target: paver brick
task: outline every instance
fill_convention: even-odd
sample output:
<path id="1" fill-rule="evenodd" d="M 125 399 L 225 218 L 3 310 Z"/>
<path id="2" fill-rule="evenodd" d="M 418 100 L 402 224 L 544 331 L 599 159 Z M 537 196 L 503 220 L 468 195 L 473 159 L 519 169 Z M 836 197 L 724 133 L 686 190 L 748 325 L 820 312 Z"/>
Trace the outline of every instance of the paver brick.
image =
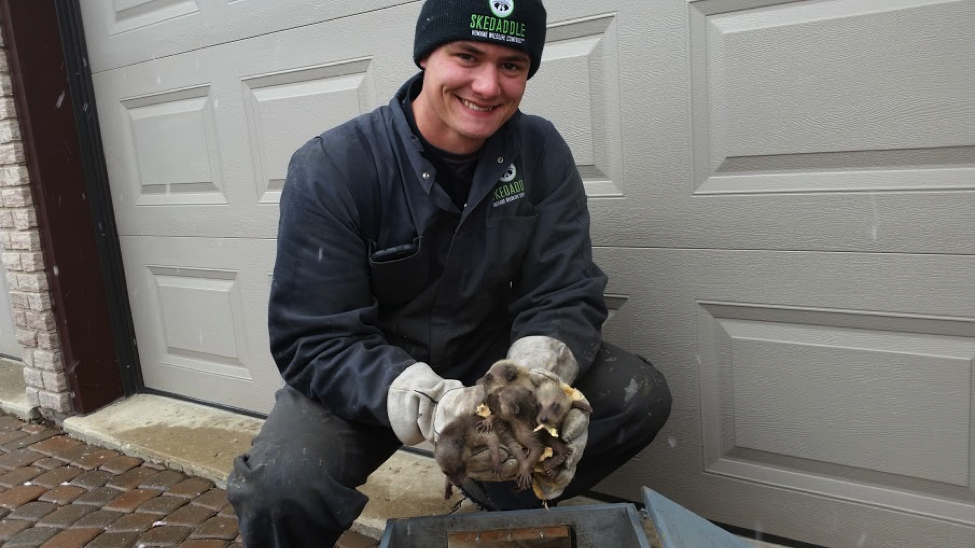
<path id="1" fill-rule="evenodd" d="M 55 488 L 42 495 L 38 501 L 50 502 L 59 505 L 67 505 L 88 491 L 83 488 L 70 485 L 63 485 Z"/>
<path id="2" fill-rule="evenodd" d="M 94 450 L 86 454 L 71 462 L 71 465 L 78 467 L 87 471 L 93 471 L 106 462 L 119 456 L 119 452 L 101 448 L 95 448 Z"/>
<path id="3" fill-rule="evenodd" d="M 21 430 L 30 434 L 37 434 L 45 431 L 50 428 L 46 425 L 38 423 L 24 423 Z"/>
<path id="4" fill-rule="evenodd" d="M 157 490 L 135 489 L 123 493 L 115 499 L 103 506 L 103 509 L 109 511 L 116 511 L 124 513 L 130 513 L 147 501 L 158 496 L 161 492 Z"/>
<path id="5" fill-rule="evenodd" d="M 18 430 L 12 431 L 6 431 L 0 432 L 0 446 L 27 437 L 31 434 Z"/>
<path id="6" fill-rule="evenodd" d="M 23 505 L 15 509 L 10 513 L 9 518 L 19 520 L 27 520 L 33 523 L 54 512 L 58 506 L 49 502 L 43 502 L 35 501 Z"/>
<path id="7" fill-rule="evenodd" d="M 149 461 L 145 461 L 142 466 L 160 471 L 167 470 L 166 465 Z"/>
<path id="8" fill-rule="evenodd" d="M 37 522 L 37 526 L 47 526 L 65 529 L 69 527 L 85 516 L 95 511 L 95 507 L 69 504 L 61 507 L 52 513 L 44 517 Z"/>
<path id="9" fill-rule="evenodd" d="M 244 546 L 242 542 L 234 542 L 227 546 L 228 548 L 243 548 Z"/>
<path id="10" fill-rule="evenodd" d="M 123 493 L 122 491 L 106 487 L 101 487 L 92 490 L 76 499 L 73 503 L 83 505 L 90 505 L 100 507 L 113 500 Z"/>
<path id="11" fill-rule="evenodd" d="M 225 490 L 217 488 L 215 488 L 193 500 L 191 503 L 197 505 L 209 508 L 215 511 L 219 511 L 228 505 L 228 501 Z"/>
<path id="12" fill-rule="evenodd" d="M 82 443 L 82 444 L 53 452 L 50 456 L 60 460 L 60 461 L 69 463 L 79 459 L 89 454 L 98 449 L 97 447 L 92 446 Z"/>
<path id="13" fill-rule="evenodd" d="M 223 539 L 229 541 L 233 540 L 238 534 L 238 522 L 236 518 L 222 517 L 213 517 L 195 529 L 191 535 L 192 538 L 206 538 Z"/>
<path id="14" fill-rule="evenodd" d="M 34 525 L 29 521 L 4 519 L 0 521 L 0 543 L 5 542 L 18 533 Z"/>
<path id="15" fill-rule="evenodd" d="M 34 527 L 22 531 L 9 539 L 5 545 L 12 547 L 39 547 L 52 538 L 60 531 L 56 528 L 44 527 Z"/>
<path id="16" fill-rule="evenodd" d="M 1 519 L 7 516 L 10 512 L 10 510 L 2 507 L 0 507 L 0 519 Z"/>
<path id="17" fill-rule="evenodd" d="M 189 505 L 177 510 L 173 513 L 161 520 L 164 525 L 196 527 L 204 522 L 214 515 L 213 510 L 204 507 Z"/>
<path id="18" fill-rule="evenodd" d="M 80 519 L 71 525 L 70 528 L 99 528 L 104 529 L 108 527 L 122 516 L 122 513 L 100 510 L 96 510 Z"/>
<path id="19" fill-rule="evenodd" d="M 71 484 L 85 488 L 89 490 L 103 486 L 114 476 L 112 473 L 105 471 L 93 470 L 91 471 L 87 471 L 76 477 L 71 482 Z"/>
<path id="20" fill-rule="evenodd" d="M 107 533 L 107 532 L 98 536 L 88 543 L 85 547 L 92 548 L 132 547 L 139 538 L 140 532 L 119 532 Z"/>
<path id="21" fill-rule="evenodd" d="M 232 505 L 229 504 L 223 508 L 218 514 L 218 516 L 227 517 L 232 517 L 237 518 L 236 512 Z"/>
<path id="22" fill-rule="evenodd" d="M 157 471 L 142 467 L 138 467 L 127 471 L 117 476 L 109 481 L 106 486 L 123 490 L 130 490 L 135 488 L 148 479 L 157 474 Z"/>
<path id="23" fill-rule="evenodd" d="M 165 491 L 185 480 L 186 476 L 176 471 L 169 470 L 159 472 L 139 485 L 140 488 L 156 489 Z M 143 468 L 149 468 L 144 465 Z"/>
<path id="24" fill-rule="evenodd" d="M 21 485 L 44 473 L 44 470 L 40 468 L 32 466 L 25 467 L 22 467 L 0 476 L 0 486 L 6 488 Z"/>
<path id="25" fill-rule="evenodd" d="M 64 530 L 53 537 L 40 547 L 49 548 L 79 548 L 83 547 L 90 541 L 103 532 L 103 530 L 98 528 L 90 528 L 86 529 L 78 529 Z"/>
<path id="26" fill-rule="evenodd" d="M 34 434 L 0 446 L 4 451 L 10 451 L 23 448 L 28 447 L 54 437 L 59 434 L 59 431 L 53 430 L 48 430 L 40 433 Z"/>
<path id="27" fill-rule="evenodd" d="M 223 540 L 209 539 L 188 539 L 179 545 L 180 548 L 222 548 L 227 546 L 227 542 Z"/>
<path id="28" fill-rule="evenodd" d="M 139 545 L 143 547 L 177 547 L 193 530 L 188 527 L 160 526 L 151 529 L 143 534 L 139 539 Z"/>
<path id="29" fill-rule="evenodd" d="M 64 462 L 52 457 L 44 457 L 34 462 L 32 465 L 41 468 L 45 470 L 52 470 L 64 466 Z"/>
<path id="30" fill-rule="evenodd" d="M 99 469 L 115 474 L 121 474 L 144 463 L 141 459 L 123 455 L 112 459 L 102 464 Z"/>
<path id="31" fill-rule="evenodd" d="M 112 524 L 105 530 L 108 532 L 144 532 L 152 527 L 158 517 L 151 515 L 137 513 L 125 515 L 120 518 Z"/>
<path id="32" fill-rule="evenodd" d="M 34 479 L 31 483 L 50 489 L 62 484 L 68 482 L 85 471 L 76 467 L 64 466 L 57 469 L 52 470 Z"/>
<path id="33" fill-rule="evenodd" d="M 0 506 L 10 509 L 14 509 L 19 507 L 38 498 L 48 490 L 39 486 L 22 486 L 13 487 L 0 495 Z"/>
<path id="34" fill-rule="evenodd" d="M 193 477 L 185 480 L 174 486 L 165 492 L 164 495 L 170 495 L 192 499 L 196 498 L 210 490 L 214 484 L 209 480 L 197 477 Z"/>
<path id="35" fill-rule="evenodd" d="M 3 416 L 0 420 L 0 431 L 16 430 L 21 429 L 28 424 L 15 418 L 10 416 Z"/>
<path id="36" fill-rule="evenodd" d="M 158 517 L 165 516 L 170 514 L 187 503 L 186 499 L 173 496 L 159 496 L 145 503 L 138 507 L 137 512 L 151 514 Z"/>
<path id="37" fill-rule="evenodd" d="M 62 451 L 83 444 L 82 442 L 75 440 L 63 435 L 59 436 L 54 436 L 43 441 L 32 445 L 30 449 L 34 451 L 51 457 L 56 452 Z"/>
<path id="38" fill-rule="evenodd" d="M 30 450 L 18 450 L 7 454 L 0 457 L 0 469 L 9 471 L 32 464 L 45 456 L 41 454 Z"/>

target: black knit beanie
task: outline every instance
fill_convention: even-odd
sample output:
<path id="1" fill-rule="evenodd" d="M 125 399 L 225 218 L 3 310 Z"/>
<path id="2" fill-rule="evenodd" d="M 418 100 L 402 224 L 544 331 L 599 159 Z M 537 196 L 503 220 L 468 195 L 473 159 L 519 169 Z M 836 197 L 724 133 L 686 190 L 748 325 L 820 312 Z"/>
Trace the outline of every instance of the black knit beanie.
<path id="1" fill-rule="evenodd" d="M 441 45 L 455 41 L 478 41 L 511 47 L 527 53 L 531 60 L 528 79 L 534 75 L 540 64 L 546 33 L 546 11 L 541 0 L 426 0 L 422 8 L 417 22 L 414 46 L 414 60 L 419 67 L 420 61 Z"/>

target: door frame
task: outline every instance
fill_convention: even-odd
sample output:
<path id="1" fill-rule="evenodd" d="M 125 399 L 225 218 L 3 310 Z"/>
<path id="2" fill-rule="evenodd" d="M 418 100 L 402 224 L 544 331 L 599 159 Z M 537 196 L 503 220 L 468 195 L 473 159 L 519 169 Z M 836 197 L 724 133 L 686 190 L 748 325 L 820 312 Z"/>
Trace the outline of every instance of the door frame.
<path id="1" fill-rule="evenodd" d="M 52 2 L 25 2 L 14 0 L 0 0 L 0 9 L 12 83 L 45 264 L 59 268 L 57 277 L 46 270 L 74 412 L 85 415 L 122 397 L 138 393 L 144 388 L 111 198 L 78 0 L 56 0 Z M 67 90 L 70 108 L 51 108 Z"/>

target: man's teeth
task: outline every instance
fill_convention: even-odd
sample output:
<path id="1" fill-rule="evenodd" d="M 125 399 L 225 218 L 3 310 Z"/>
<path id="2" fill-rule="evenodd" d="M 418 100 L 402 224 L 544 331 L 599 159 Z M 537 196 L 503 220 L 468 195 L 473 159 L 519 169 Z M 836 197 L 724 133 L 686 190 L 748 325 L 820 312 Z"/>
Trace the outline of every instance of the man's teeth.
<path id="1" fill-rule="evenodd" d="M 472 110 L 479 112 L 486 112 L 490 111 L 494 107 L 480 107 L 466 100 L 461 100 L 464 105 Z"/>

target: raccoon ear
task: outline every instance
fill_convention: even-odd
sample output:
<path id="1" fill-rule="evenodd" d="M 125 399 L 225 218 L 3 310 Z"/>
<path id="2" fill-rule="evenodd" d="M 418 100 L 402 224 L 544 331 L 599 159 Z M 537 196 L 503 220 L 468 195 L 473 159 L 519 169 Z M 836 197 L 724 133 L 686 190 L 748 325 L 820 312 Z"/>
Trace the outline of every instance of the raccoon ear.
<path id="1" fill-rule="evenodd" d="M 529 377 L 531 381 L 536 388 L 542 385 L 546 381 L 550 379 L 545 374 L 538 370 L 530 370 Z"/>
<path id="2" fill-rule="evenodd" d="M 518 373 L 515 367 L 510 367 L 505 370 L 505 377 L 508 382 L 512 382 L 516 380 L 518 376 Z"/>

